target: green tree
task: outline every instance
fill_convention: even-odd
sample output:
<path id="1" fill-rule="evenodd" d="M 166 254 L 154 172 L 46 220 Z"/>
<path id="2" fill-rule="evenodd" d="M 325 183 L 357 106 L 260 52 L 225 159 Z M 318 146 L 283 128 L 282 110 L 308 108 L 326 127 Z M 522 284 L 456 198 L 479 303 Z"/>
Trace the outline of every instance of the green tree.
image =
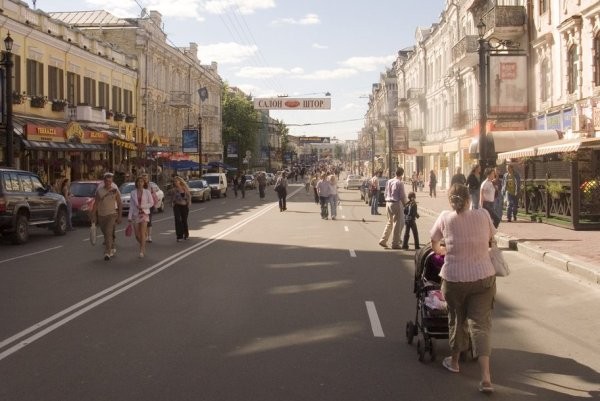
<path id="1" fill-rule="evenodd" d="M 243 157 L 248 150 L 252 151 L 255 147 L 260 126 L 258 123 L 260 120 L 258 113 L 254 108 L 250 97 L 246 96 L 241 92 L 232 90 L 225 82 L 222 87 L 222 112 L 223 142 L 225 146 L 230 143 L 237 143 L 238 152 L 237 163 L 237 167 L 241 169 Z"/>
<path id="2" fill-rule="evenodd" d="M 281 159 L 282 165 L 284 162 L 284 156 L 289 149 L 289 129 L 282 121 L 278 120 L 277 119 L 276 125 L 277 135 L 279 135 L 281 140 L 281 155 L 282 161 Z"/>
<path id="3" fill-rule="evenodd" d="M 341 161 L 343 153 L 343 149 L 341 145 L 340 144 L 336 144 L 334 148 L 334 158 Z"/>

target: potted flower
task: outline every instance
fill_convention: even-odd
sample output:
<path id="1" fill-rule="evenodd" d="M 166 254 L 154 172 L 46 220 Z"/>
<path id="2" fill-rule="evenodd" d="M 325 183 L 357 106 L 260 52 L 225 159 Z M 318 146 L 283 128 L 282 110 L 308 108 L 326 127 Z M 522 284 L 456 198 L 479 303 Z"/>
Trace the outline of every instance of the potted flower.
<path id="1" fill-rule="evenodd" d="M 112 110 L 108 110 L 107 112 L 106 110 L 106 118 L 108 119 L 113 117 L 114 116 L 114 112 Z"/>
<path id="2" fill-rule="evenodd" d="M 48 97 L 44 96 L 35 95 L 31 97 L 30 102 L 31 107 L 40 108 L 44 108 L 47 102 L 47 98 Z"/>
<path id="3" fill-rule="evenodd" d="M 114 114 L 114 121 L 123 121 L 125 118 L 125 114 L 121 112 L 118 112 Z"/>
<path id="4" fill-rule="evenodd" d="M 554 199 L 559 199 L 562 193 L 564 193 L 564 188 L 560 182 L 555 181 L 551 181 L 546 185 L 546 189 L 548 193 Z"/>
<path id="5" fill-rule="evenodd" d="M 12 100 L 13 104 L 21 104 L 26 100 L 26 96 L 25 92 L 21 93 L 17 92 L 18 91 L 13 91 L 12 96 Z"/>
<path id="6" fill-rule="evenodd" d="M 64 99 L 53 99 L 52 101 L 52 105 L 51 107 L 52 111 L 58 112 L 62 112 L 68 104 L 68 101 Z"/>
<path id="7" fill-rule="evenodd" d="M 135 118 L 135 116 L 133 115 L 129 115 L 129 114 L 125 116 L 125 122 L 129 123 L 133 123 Z"/>

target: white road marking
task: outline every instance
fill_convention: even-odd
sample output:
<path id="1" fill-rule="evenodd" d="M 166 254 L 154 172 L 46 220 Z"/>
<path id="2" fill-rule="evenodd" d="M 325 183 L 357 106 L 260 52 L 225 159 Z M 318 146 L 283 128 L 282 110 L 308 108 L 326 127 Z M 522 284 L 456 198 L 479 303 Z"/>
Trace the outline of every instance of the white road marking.
<path id="1" fill-rule="evenodd" d="M 36 255 L 42 253 L 48 252 L 57 249 L 62 248 L 62 246 L 58 246 L 56 247 L 50 248 L 36 252 L 31 253 L 22 255 L 15 257 L 3 260 L 0 260 L 0 264 L 3 263 L 19 259 L 27 257 Z"/>
<path id="2" fill-rule="evenodd" d="M 367 310 L 371 324 L 374 337 L 385 337 L 375 306 L 374 302 L 370 301 L 366 301 Z"/>
<path id="3" fill-rule="evenodd" d="M 348 226 L 344 226 L 344 230 L 347 232 L 349 232 L 349 227 Z"/>
<path id="4" fill-rule="evenodd" d="M 206 239 L 170 256 L 139 273 L 132 276 L 53 315 L 6 339 L 0 341 L 0 350 L 15 342 L 17 343 L 0 352 L 0 361 L 15 353 L 34 342 L 87 312 L 145 281 L 198 251 L 225 237 L 262 216 L 275 207 L 274 203 L 247 218 Z"/>
<path id="5" fill-rule="evenodd" d="M 350 252 L 350 256 L 354 258 L 356 257 L 356 253 L 355 250 L 351 249 L 348 251 Z"/>

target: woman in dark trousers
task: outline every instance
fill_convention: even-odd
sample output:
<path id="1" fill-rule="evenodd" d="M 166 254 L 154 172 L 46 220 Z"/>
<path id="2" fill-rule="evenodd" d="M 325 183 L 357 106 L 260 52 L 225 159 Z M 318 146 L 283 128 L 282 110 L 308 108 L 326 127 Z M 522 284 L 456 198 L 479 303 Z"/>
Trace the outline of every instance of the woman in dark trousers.
<path id="1" fill-rule="evenodd" d="M 432 197 L 436 198 L 436 193 L 437 177 L 433 169 L 430 171 L 429 180 L 429 185 L 430 189 L 429 193 L 430 197 Z"/>
<path id="2" fill-rule="evenodd" d="M 191 204 L 191 195 L 188 186 L 182 178 L 177 176 L 174 181 L 174 187 L 172 191 L 173 207 L 177 242 L 188 239 L 189 237 L 188 223 L 189 207 Z"/>

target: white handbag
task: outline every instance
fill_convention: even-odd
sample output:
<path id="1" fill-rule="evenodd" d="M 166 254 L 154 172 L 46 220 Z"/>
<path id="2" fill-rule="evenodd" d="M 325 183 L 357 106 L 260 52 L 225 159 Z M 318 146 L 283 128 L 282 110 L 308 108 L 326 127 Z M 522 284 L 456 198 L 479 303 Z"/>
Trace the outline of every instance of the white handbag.
<path id="1" fill-rule="evenodd" d="M 490 258 L 496 272 L 496 276 L 500 277 L 504 277 L 510 275 L 510 269 L 501 252 L 497 245 L 497 241 L 493 240 L 492 239 L 491 244 L 489 251 Z"/>
<path id="2" fill-rule="evenodd" d="M 96 225 L 95 223 L 91 223 L 90 230 L 90 241 L 91 245 L 95 245 L 96 244 L 97 230 Z"/>

